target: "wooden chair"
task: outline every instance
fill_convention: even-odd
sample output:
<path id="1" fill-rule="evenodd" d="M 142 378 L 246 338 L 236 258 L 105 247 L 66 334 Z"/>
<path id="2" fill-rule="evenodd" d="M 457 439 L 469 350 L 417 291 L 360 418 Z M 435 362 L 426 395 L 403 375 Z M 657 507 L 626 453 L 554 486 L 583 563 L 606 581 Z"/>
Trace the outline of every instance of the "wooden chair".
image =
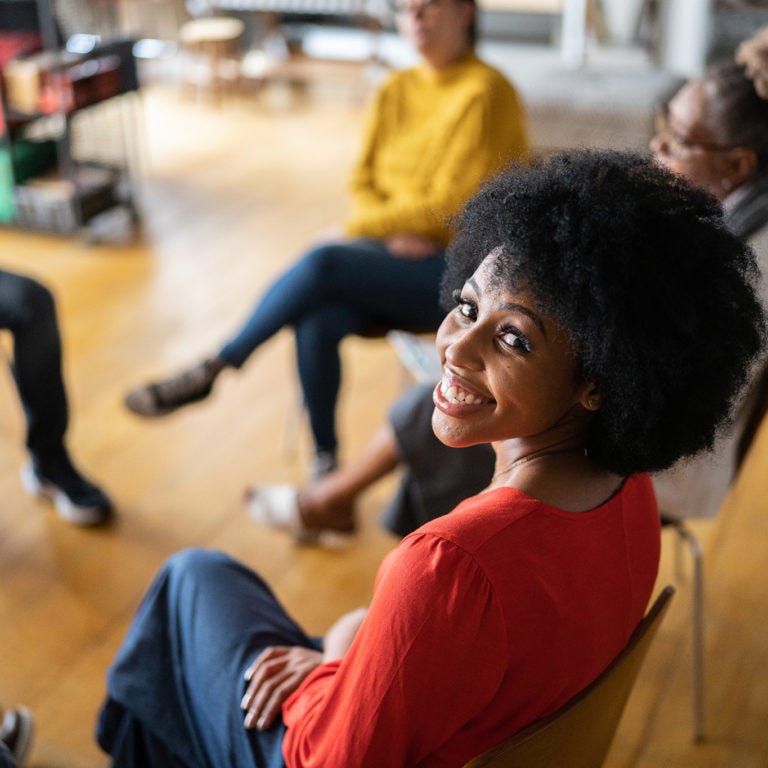
<path id="1" fill-rule="evenodd" d="M 599 677 L 552 715 L 540 719 L 506 740 L 470 761 L 464 768 L 591 768 L 602 766 L 611 744 L 624 708 L 647 652 L 675 591 L 672 586 L 667 586 L 661 592 L 648 612 L 633 633 L 624 649 Z"/>

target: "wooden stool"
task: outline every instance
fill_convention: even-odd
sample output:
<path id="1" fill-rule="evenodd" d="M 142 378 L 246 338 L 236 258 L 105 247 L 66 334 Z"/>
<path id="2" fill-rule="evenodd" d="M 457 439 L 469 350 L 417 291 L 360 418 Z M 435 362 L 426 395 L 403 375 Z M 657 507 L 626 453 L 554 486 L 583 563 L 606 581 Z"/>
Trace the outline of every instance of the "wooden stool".
<path id="1" fill-rule="evenodd" d="M 220 99 L 225 80 L 222 76 L 222 65 L 226 60 L 234 45 L 244 31 L 244 23 L 238 19 L 227 17 L 210 17 L 191 20 L 182 25 L 179 33 L 182 44 L 195 54 L 202 55 L 206 60 L 209 73 L 208 83 L 211 94 L 218 103 Z"/>

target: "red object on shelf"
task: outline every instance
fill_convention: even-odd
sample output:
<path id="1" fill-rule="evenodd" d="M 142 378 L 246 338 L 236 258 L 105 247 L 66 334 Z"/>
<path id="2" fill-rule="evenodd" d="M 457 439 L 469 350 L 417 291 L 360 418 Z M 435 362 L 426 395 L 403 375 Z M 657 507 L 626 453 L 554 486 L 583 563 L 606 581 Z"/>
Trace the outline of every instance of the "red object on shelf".
<path id="1" fill-rule="evenodd" d="M 36 52 L 42 49 L 42 41 L 39 32 L 0 32 L 0 70 L 11 60 L 23 55 Z"/>
<path id="2" fill-rule="evenodd" d="M 43 114 L 52 114 L 58 112 L 63 112 L 67 113 L 72 111 L 74 101 L 71 83 L 65 72 L 59 71 L 42 73 L 38 102 L 38 109 Z"/>
<path id="3" fill-rule="evenodd" d="M 31 115 L 36 113 L 47 115 L 59 112 L 66 114 L 121 94 L 124 90 L 120 69 L 122 61 L 118 55 L 112 54 L 83 59 L 69 60 L 60 56 L 40 55 L 17 60 L 6 68 L 5 76 L 9 105 L 21 113 Z"/>

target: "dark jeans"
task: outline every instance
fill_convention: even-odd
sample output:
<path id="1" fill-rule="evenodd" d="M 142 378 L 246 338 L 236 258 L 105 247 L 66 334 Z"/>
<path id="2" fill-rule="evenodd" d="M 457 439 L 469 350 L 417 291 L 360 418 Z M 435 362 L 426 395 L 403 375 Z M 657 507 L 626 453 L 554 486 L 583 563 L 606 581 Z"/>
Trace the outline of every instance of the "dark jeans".
<path id="1" fill-rule="evenodd" d="M 97 726 L 97 741 L 112 757 L 114 766 L 146 768 L 283 768 L 281 748 L 285 728 L 280 720 L 264 732 L 245 730 L 240 702 L 246 687 L 244 671 L 263 648 L 273 645 L 301 645 L 319 649 L 318 643 L 307 636 L 282 608 L 264 582 L 254 572 L 224 554 L 206 550 L 188 550 L 169 558 L 149 589 L 108 674 L 107 699 Z"/>
<path id="2" fill-rule="evenodd" d="M 335 410 L 342 370 L 337 346 L 345 336 L 392 328 L 416 331 L 435 331 L 445 315 L 439 304 L 439 289 L 444 263 L 442 252 L 430 258 L 415 260 L 398 258 L 389 254 L 382 242 L 370 240 L 358 240 L 319 246 L 309 252 L 273 283 L 255 307 L 242 329 L 219 353 L 229 365 L 240 367 L 257 347 L 288 324 L 295 330 L 299 376 L 317 450 L 336 449 Z"/>
<path id="3" fill-rule="evenodd" d="M 42 459 L 61 453 L 68 420 L 68 409 L 61 369 L 61 345 L 54 300 L 49 290 L 33 279 L 13 273 L 0 270 L 0 327 L 9 330 L 13 336 L 13 362 L 11 367 L 27 420 L 27 447 L 34 456 Z"/>

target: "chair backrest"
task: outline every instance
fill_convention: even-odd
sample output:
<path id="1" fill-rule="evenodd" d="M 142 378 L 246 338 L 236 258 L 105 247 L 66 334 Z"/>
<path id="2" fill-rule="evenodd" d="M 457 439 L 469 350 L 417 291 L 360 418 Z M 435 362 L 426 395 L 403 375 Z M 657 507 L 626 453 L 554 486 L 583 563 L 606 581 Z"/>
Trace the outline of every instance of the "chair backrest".
<path id="1" fill-rule="evenodd" d="M 598 768 L 603 765 L 624 708 L 648 649 L 675 590 L 668 585 L 661 592 L 648 612 L 633 633 L 624 649 L 598 677 L 556 712 L 533 723 L 518 733 L 470 761 L 464 768 L 591 768 Z"/>

